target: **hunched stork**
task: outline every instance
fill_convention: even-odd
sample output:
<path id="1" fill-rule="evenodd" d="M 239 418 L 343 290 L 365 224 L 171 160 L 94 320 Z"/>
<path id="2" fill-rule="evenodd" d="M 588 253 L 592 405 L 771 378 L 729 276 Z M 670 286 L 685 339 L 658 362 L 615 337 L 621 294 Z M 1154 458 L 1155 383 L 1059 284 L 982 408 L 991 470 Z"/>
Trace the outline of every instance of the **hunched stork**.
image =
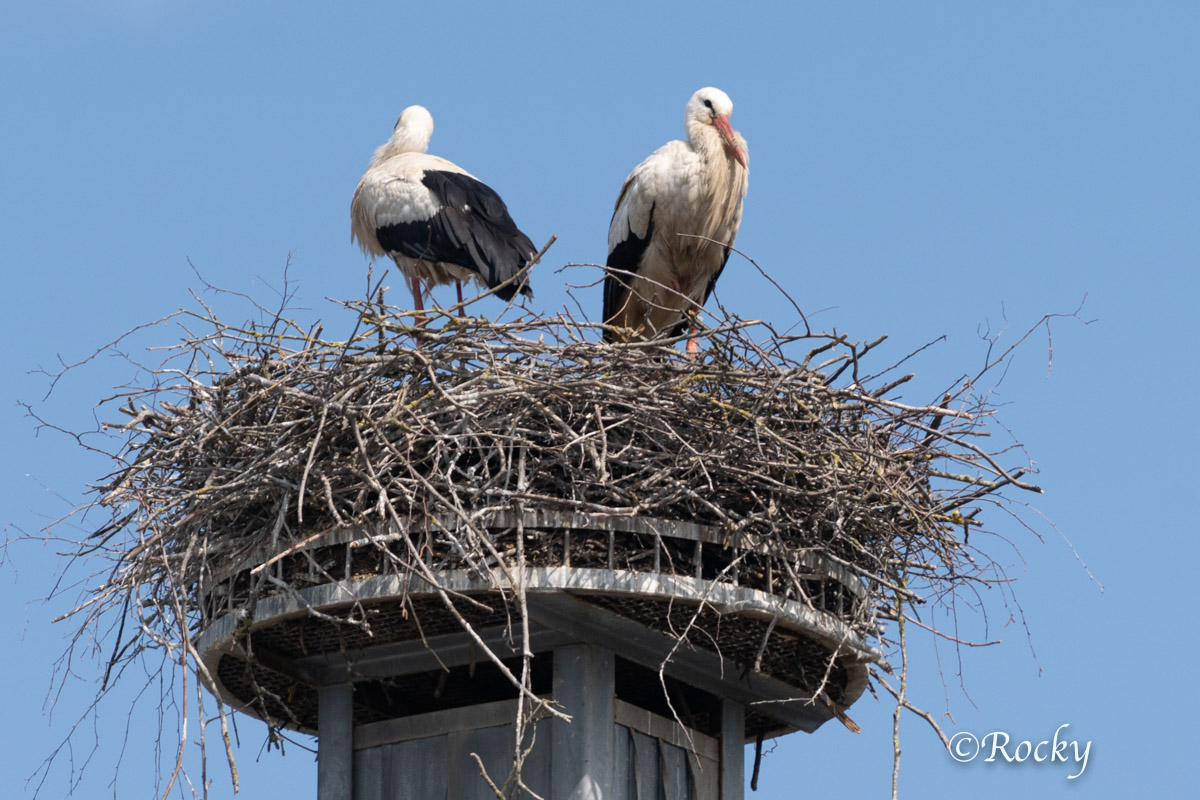
<path id="1" fill-rule="evenodd" d="M 727 261 L 740 224 L 743 202 L 748 184 L 748 155 L 746 141 L 729 125 L 733 103 L 723 91 L 708 86 L 697 91 L 686 104 L 684 124 L 689 141 L 671 140 L 639 164 L 623 183 L 610 224 L 603 313 L 606 341 L 621 341 L 665 335 L 678 336 L 686 329 L 688 316 L 706 302 Z M 688 340 L 688 353 L 695 353 L 697 346 L 694 338 Z"/>
<path id="2" fill-rule="evenodd" d="M 463 303 L 462 282 L 470 279 L 491 289 L 518 275 L 535 255 L 533 243 L 513 222 L 503 201 L 494 190 L 455 164 L 425 152 L 433 131 L 433 117 L 423 106 L 413 105 L 401 112 L 390 140 L 377 149 L 355 191 L 351 205 L 352 238 L 368 256 L 390 256 L 410 282 L 416 311 L 424 309 L 421 281 L 433 286 L 456 282 L 459 304 Z M 511 300 L 518 291 L 532 297 L 527 275 L 495 292 L 503 300 Z"/>

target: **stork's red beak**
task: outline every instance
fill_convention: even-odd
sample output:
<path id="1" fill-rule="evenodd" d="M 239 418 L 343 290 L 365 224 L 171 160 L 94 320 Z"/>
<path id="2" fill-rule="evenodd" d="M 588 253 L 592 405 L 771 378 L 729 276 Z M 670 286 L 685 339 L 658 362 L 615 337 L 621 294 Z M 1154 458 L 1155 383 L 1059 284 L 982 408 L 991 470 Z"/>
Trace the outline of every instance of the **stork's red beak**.
<path id="1" fill-rule="evenodd" d="M 724 141 L 725 146 L 728 152 L 745 168 L 747 167 L 745 157 L 738 145 L 733 132 L 729 119 L 727 115 L 719 115 L 714 117 L 713 122 L 714 126 L 720 133 Z"/>

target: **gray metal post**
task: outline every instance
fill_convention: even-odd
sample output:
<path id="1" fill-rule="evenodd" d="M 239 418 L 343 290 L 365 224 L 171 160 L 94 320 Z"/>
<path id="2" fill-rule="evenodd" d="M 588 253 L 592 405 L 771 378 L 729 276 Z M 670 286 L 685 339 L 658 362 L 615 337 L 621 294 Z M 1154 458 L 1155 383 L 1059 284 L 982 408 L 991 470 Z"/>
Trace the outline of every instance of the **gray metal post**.
<path id="1" fill-rule="evenodd" d="M 742 800 L 744 795 L 745 712 L 743 704 L 724 699 L 721 706 L 722 722 L 720 744 L 721 800 Z"/>
<path id="2" fill-rule="evenodd" d="M 609 800 L 612 796 L 614 769 L 614 679 L 615 665 L 613 652 L 592 645 L 581 644 L 559 647 L 554 650 L 553 685 L 554 698 L 573 719 L 568 723 L 557 718 L 552 721 L 552 764 L 551 797 L 564 800 Z"/>
<path id="3" fill-rule="evenodd" d="M 318 703 L 318 800 L 349 800 L 352 796 L 353 755 L 353 688 L 350 682 L 319 687 Z"/>

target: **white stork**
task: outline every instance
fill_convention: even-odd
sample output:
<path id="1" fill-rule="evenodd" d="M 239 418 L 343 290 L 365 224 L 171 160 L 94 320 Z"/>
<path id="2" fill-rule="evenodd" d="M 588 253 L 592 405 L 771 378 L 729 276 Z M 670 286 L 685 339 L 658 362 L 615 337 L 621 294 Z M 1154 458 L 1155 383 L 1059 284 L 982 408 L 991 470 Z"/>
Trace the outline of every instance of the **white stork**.
<path id="1" fill-rule="evenodd" d="M 413 105 L 402 111 L 390 140 L 377 149 L 355 191 L 351 206 L 352 235 L 367 256 L 390 256 L 410 282 L 416 310 L 423 310 L 422 280 L 432 286 L 455 282 L 462 303 L 462 281 L 471 280 L 492 289 L 519 274 L 536 252 L 531 240 L 515 226 L 504 203 L 495 191 L 458 166 L 442 158 L 425 153 L 433 131 L 433 118 L 424 107 Z M 495 292 L 503 300 L 511 300 L 518 291 L 532 297 L 526 276 Z"/>
<path id="2" fill-rule="evenodd" d="M 723 91 L 708 86 L 697 91 L 686 104 L 684 124 L 689 141 L 670 140 L 637 166 L 624 182 L 610 223 L 604 301 L 605 340 L 620 341 L 666 334 L 676 337 L 686 329 L 688 316 L 706 302 L 725 265 L 738 230 L 748 181 L 748 157 L 746 141 L 729 124 L 733 103 Z M 695 353 L 697 346 L 694 338 L 688 340 L 688 353 Z"/>

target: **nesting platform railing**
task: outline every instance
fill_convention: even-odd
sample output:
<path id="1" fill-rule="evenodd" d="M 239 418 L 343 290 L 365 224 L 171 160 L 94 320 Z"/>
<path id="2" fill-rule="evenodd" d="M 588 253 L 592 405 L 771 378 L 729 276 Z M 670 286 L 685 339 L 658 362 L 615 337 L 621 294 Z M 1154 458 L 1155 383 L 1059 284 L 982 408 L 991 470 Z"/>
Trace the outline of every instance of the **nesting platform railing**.
<path id="1" fill-rule="evenodd" d="M 319 734 L 323 797 L 385 797 L 381 775 L 427 759 L 419 748 L 436 748 L 447 765 L 469 744 L 502 775 L 512 758 L 511 735 L 499 734 L 490 749 L 482 728 L 499 730 L 516 712 L 516 689 L 481 649 L 486 647 L 519 675 L 521 627 L 513 582 L 523 583 L 534 693 L 555 699 L 576 717 L 574 730 L 559 729 L 560 720 L 542 720 L 544 774 L 530 761 L 531 780 L 555 797 L 574 796 L 579 758 L 637 795 L 643 780 L 667 787 L 673 769 L 690 789 L 666 796 L 740 798 L 741 745 L 755 736 L 814 730 L 857 700 L 867 686 L 868 666 L 882 656 L 864 636 L 869 630 L 869 588 L 850 570 L 817 552 L 775 553 L 768 544 L 689 522 L 543 511 L 500 513 L 474 525 L 489 538 L 489 554 L 458 551 L 434 519 L 405 519 L 406 529 L 348 527 L 331 530 L 277 553 L 257 551 L 200 589 L 206 624 L 196 641 L 217 693 L 231 705 L 285 727 Z M 453 798 L 475 795 L 438 788 L 461 778 L 461 767 L 451 767 L 408 789 Z M 388 553 L 410 549 L 419 536 L 421 558 L 437 578 L 437 588 Z M 635 769 L 638 736 L 657 743 L 655 764 Z M 582 708 L 600 707 L 600 723 L 579 719 Z M 608 760 L 584 756 L 603 741 Z M 344 739 L 350 751 L 333 751 L 325 739 Z M 580 736 L 583 750 L 568 754 L 564 743 Z M 518 534 L 526 568 L 514 569 Z M 455 599 L 456 617 L 438 589 Z"/>

